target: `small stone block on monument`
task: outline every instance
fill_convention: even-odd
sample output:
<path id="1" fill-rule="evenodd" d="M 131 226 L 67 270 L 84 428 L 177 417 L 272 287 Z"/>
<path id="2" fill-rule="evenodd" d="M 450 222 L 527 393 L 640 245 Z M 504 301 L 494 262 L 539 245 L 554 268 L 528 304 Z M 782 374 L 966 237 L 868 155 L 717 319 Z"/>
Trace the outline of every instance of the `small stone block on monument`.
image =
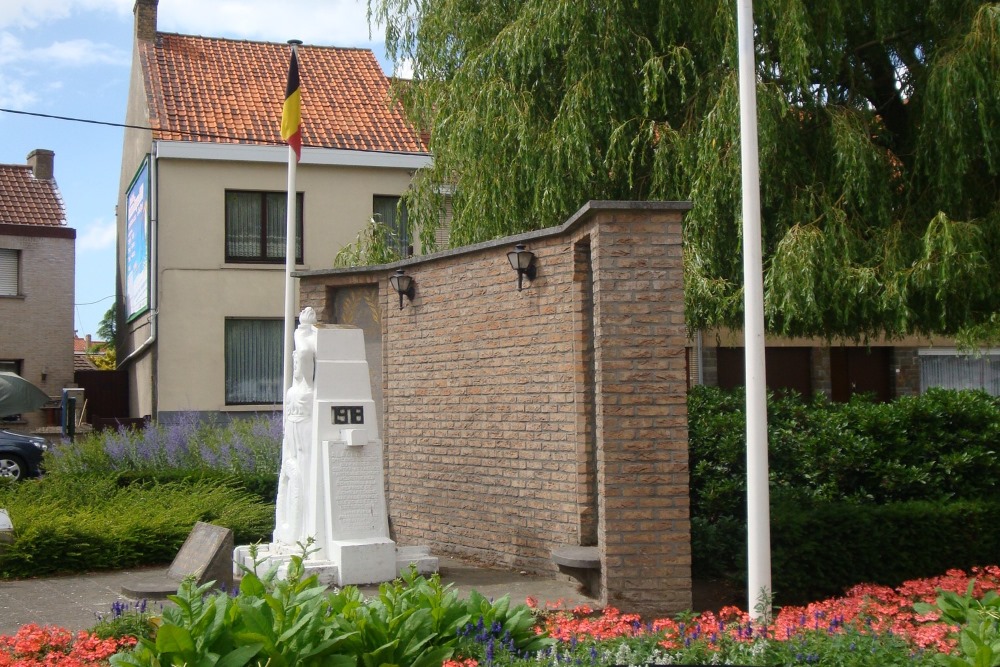
<path id="1" fill-rule="evenodd" d="M 432 555 L 429 546 L 397 546 L 396 551 L 396 565 L 397 575 L 401 575 L 407 572 L 411 566 L 415 568 L 418 574 L 423 575 L 427 575 L 435 573 L 439 571 L 439 559 Z"/>
<path id="2" fill-rule="evenodd" d="M 233 580 L 233 564 L 234 538 L 231 529 L 202 522 L 197 522 L 168 569 L 167 577 L 180 581 L 192 575 L 199 585 L 214 580 L 217 587 L 228 589 L 232 588 Z"/>
<path id="3" fill-rule="evenodd" d="M 338 586 L 379 583 L 393 580 L 397 575 L 395 542 L 386 538 L 377 537 L 347 540 L 331 540 L 332 558 L 338 569 Z"/>

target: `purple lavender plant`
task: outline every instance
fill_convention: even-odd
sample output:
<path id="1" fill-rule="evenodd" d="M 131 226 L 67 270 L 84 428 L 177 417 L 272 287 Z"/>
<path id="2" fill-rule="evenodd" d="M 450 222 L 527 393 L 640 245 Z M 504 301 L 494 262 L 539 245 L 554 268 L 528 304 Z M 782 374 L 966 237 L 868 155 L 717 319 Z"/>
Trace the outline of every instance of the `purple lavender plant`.
<path id="1" fill-rule="evenodd" d="M 163 455 L 169 465 L 177 467 L 191 462 L 191 446 L 197 438 L 197 433 L 200 426 L 200 418 L 196 412 L 184 412 L 164 425 L 163 442 Z"/>
<path id="2" fill-rule="evenodd" d="M 158 460 L 162 458 L 162 448 L 160 428 L 151 422 L 144 427 L 135 443 L 135 463 L 136 467 L 145 467 L 146 465 L 155 464 Z"/>
<path id="3" fill-rule="evenodd" d="M 131 446 L 130 434 L 124 427 L 120 426 L 119 428 L 113 431 L 107 431 L 103 441 L 103 447 L 104 451 L 111 460 L 113 469 L 121 469 L 129 467 L 129 463 Z"/>
<path id="4" fill-rule="evenodd" d="M 242 433 L 235 428 L 232 432 L 232 437 L 230 444 L 234 465 L 238 469 L 243 471 L 252 472 L 256 470 L 256 460 L 253 449 L 244 439 Z"/>

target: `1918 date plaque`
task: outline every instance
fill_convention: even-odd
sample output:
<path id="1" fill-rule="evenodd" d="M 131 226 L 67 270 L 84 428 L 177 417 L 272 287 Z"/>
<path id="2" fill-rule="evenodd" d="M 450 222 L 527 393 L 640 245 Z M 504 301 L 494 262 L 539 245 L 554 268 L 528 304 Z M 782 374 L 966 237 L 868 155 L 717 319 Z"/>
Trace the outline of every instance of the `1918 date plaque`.
<path id="1" fill-rule="evenodd" d="M 332 406 L 332 423 L 336 425 L 355 425 L 364 424 L 364 410 L 362 406 Z"/>

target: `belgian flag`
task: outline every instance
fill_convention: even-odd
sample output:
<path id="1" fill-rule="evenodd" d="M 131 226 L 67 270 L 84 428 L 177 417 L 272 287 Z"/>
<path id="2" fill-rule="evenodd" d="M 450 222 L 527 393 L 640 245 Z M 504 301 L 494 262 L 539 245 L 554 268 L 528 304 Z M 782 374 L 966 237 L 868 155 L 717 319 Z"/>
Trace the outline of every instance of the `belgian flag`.
<path id="1" fill-rule="evenodd" d="M 297 161 L 301 160 L 301 98 L 299 72 L 296 51 L 292 49 L 281 122 L 281 136 L 295 152 Z"/>

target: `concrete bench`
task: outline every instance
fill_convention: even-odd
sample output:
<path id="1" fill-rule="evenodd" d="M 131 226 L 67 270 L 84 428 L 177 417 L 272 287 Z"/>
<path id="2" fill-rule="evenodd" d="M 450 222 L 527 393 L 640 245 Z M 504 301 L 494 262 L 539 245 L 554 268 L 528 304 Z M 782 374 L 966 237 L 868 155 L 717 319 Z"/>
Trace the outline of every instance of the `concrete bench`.
<path id="1" fill-rule="evenodd" d="M 582 593 L 593 598 L 599 598 L 601 562 L 599 548 L 595 546 L 578 546 L 566 545 L 554 548 L 551 552 L 551 559 L 557 566 L 560 572 L 567 575 L 580 584 Z"/>

